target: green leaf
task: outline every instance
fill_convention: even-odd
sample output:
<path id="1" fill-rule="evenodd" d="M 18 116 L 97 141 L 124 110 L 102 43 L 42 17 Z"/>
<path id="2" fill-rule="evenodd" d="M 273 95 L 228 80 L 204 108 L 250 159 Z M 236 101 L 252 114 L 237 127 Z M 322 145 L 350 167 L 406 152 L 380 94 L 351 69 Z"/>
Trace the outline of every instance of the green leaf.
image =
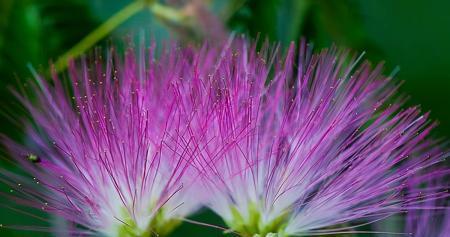
<path id="1" fill-rule="evenodd" d="M 287 46 L 292 41 L 298 41 L 302 35 L 306 17 L 307 17 L 311 4 L 311 0 L 285 0 L 280 6 L 278 13 L 278 17 L 277 38 L 283 43 Z"/>
<path id="2" fill-rule="evenodd" d="M 49 60 L 54 59 L 78 41 L 92 29 L 97 23 L 91 15 L 89 8 L 86 1 L 78 0 L 2 0 L 0 5 L 0 76 L 2 79 L 0 89 L 0 101 L 5 102 L 1 106 L 2 112 L 10 115 L 13 113 L 21 113 L 9 92 L 9 87 L 17 89 L 20 84 L 22 86 L 31 75 L 28 64 L 32 65 L 35 69 L 47 69 Z M 21 130 L 6 119 L 1 119 L 7 121 L 1 124 L 0 131 L 9 135 L 13 135 Z"/>
<path id="3" fill-rule="evenodd" d="M 247 0 L 240 8 L 230 19 L 228 23 L 231 29 L 240 32 L 246 32 L 254 37 L 258 34 L 260 34 L 264 37 L 267 37 L 272 40 L 275 40 L 277 36 L 277 17 L 279 6 L 280 0 L 265 0 L 263 3 L 259 0 Z"/>
<path id="4" fill-rule="evenodd" d="M 311 1 L 310 12 L 307 21 L 304 34 L 319 47 L 317 48 L 328 47 L 332 44 L 336 44 L 340 46 L 345 46 L 360 52 L 365 51 L 371 51 L 371 60 L 379 61 L 382 54 L 369 37 L 363 21 L 364 18 L 358 8 L 354 1 L 348 0 L 337 1 L 317 0 L 315 1 Z"/>

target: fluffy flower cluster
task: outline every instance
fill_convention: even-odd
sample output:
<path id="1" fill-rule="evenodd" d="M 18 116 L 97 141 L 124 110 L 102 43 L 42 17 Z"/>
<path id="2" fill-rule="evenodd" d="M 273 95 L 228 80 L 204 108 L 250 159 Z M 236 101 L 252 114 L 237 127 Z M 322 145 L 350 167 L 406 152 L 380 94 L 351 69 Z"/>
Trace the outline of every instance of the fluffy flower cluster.
<path id="1" fill-rule="evenodd" d="M 37 103 L 20 98 L 31 113 L 36 125 L 30 123 L 27 133 L 32 142 L 25 147 L 6 140 L 11 152 L 35 180 L 31 183 L 25 178 L 4 171 L 2 180 L 13 187 L 17 202 L 59 215 L 85 229 L 74 229 L 74 233 L 102 233 L 108 236 L 149 236 L 153 233 L 166 234 L 184 217 L 204 205 L 216 212 L 232 230 L 243 236 L 308 236 L 352 232 L 350 221 L 359 220 L 365 221 L 382 219 L 404 210 L 415 208 L 424 200 L 418 191 L 404 195 L 409 177 L 438 177 L 448 172 L 420 172 L 438 163 L 444 158 L 440 143 L 427 137 L 434 126 L 416 107 L 401 110 L 403 99 L 395 95 L 398 85 L 389 77 L 383 77 L 381 65 L 374 68 L 348 52 L 332 48 L 312 55 L 312 48 L 302 42 L 297 51 L 293 44 L 284 54 L 279 47 L 264 43 L 260 46 L 240 40 L 230 40 L 219 48 L 205 45 L 199 49 L 168 47 L 155 54 L 155 47 L 137 52 L 128 51 L 123 58 L 114 54 L 72 64 L 69 71 L 70 85 L 66 85 L 55 76 L 50 84 L 38 76 L 35 88 Z M 434 200 L 448 196 L 447 192 L 437 188 L 430 197 Z"/>
<path id="2" fill-rule="evenodd" d="M 38 76 L 33 89 L 36 93 L 36 104 L 19 96 L 31 115 L 36 125 L 29 123 L 27 131 L 30 143 L 25 147 L 6 141 L 12 153 L 26 171 L 33 177 L 33 181 L 5 171 L 3 181 L 10 185 L 17 202 L 55 214 L 86 229 L 74 229 L 72 233 L 89 233 L 100 232 L 107 236 L 149 236 L 153 233 L 166 234 L 178 223 L 180 218 L 199 208 L 200 195 L 190 193 L 197 175 L 190 167 L 191 157 L 187 157 L 183 148 L 176 145 L 178 139 L 185 139 L 185 134 L 181 134 L 191 114 L 181 106 L 182 83 L 180 79 L 190 69 L 188 61 L 179 57 L 180 52 L 166 52 L 156 62 L 147 58 L 154 54 L 152 46 L 149 52 L 143 51 L 136 53 L 130 50 L 121 58 L 111 52 L 104 61 L 100 55 L 92 63 L 84 59 L 77 64 L 73 63 L 69 69 L 70 85 L 65 85 L 55 74 L 51 83 Z M 172 144 L 169 150 L 165 144 Z"/>
<path id="3" fill-rule="evenodd" d="M 358 66 L 358 59 L 334 48 L 312 55 L 311 50 L 303 41 L 297 53 L 293 44 L 284 57 L 277 50 L 265 44 L 258 52 L 255 45 L 239 44 L 223 50 L 212 75 L 205 81 L 212 89 L 204 91 L 205 108 L 214 108 L 198 117 L 202 120 L 208 117 L 208 128 L 196 138 L 200 146 L 191 156 L 200 157 L 206 184 L 212 195 L 207 205 L 224 219 L 229 226 L 243 236 L 306 236 L 352 232 L 352 226 L 342 226 L 352 220 L 382 219 L 413 206 L 419 202 L 420 192 L 403 195 L 407 179 L 415 174 L 418 180 L 423 176 L 439 176 L 446 172 L 417 174 L 422 170 L 441 161 L 446 154 L 441 152 L 439 143 L 427 138 L 431 129 L 436 125 L 427 121 L 427 114 L 421 116 L 418 108 L 400 109 L 403 99 L 395 96 L 397 86 L 391 78 L 382 76 L 380 65 L 372 69 L 367 61 Z M 437 190 L 433 198 L 441 198 L 449 195 L 443 190 Z"/>

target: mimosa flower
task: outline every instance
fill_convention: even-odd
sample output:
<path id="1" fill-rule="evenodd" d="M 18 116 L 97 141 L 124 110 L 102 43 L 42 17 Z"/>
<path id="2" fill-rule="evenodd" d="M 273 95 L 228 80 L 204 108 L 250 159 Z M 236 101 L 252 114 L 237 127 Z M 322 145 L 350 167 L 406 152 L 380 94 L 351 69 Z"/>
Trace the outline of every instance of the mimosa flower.
<path id="1" fill-rule="evenodd" d="M 212 196 L 206 204 L 222 218 L 232 230 L 243 236 L 311 236 L 355 232 L 348 223 L 354 220 L 372 221 L 382 219 L 406 209 L 418 201 L 412 197 L 405 200 L 402 195 L 406 179 L 424 169 L 442 161 L 445 155 L 441 150 L 441 143 L 429 138 L 429 134 L 435 123 L 428 122 L 428 113 L 421 114 L 418 107 L 401 109 L 404 99 L 396 94 L 398 83 L 390 77 L 382 76 L 382 65 L 372 68 L 369 62 L 360 62 L 360 58 L 349 56 L 348 51 L 332 48 L 313 55 L 310 48 L 303 41 L 297 53 L 293 44 L 283 57 L 278 47 L 263 43 L 259 51 L 256 44 L 235 42 L 225 45 L 215 64 L 215 68 L 206 75 L 200 75 L 205 85 L 197 90 L 205 104 L 197 111 L 199 120 L 206 126 L 198 132 L 195 145 L 189 150 L 195 159 L 196 166 L 203 171 L 205 187 Z"/>
<path id="2" fill-rule="evenodd" d="M 30 175 L 35 178 L 34 182 L 6 171 L 2 180 L 13 187 L 16 202 L 53 213 L 77 225 L 76 233 L 101 233 L 106 236 L 145 237 L 155 233 L 164 235 L 170 232 L 177 223 L 204 203 L 222 218 L 231 230 L 245 237 L 294 236 L 312 236 L 355 232 L 350 222 L 357 220 L 369 223 L 415 207 L 421 202 L 414 193 L 405 194 L 409 177 L 424 178 L 435 175 L 424 171 L 445 159 L 441 142 L 429 138 L 430 131 L 437 124 L 428 122 L 428 114 L 421 114 L 418 107 L 402 109 L 404 98 L 396 95 L 399 84 L 390 77 L 382 76 L 382 66 L 372 67 L 346 51 L 333 48 L 312 55 L 312 48 L 302 42 L 297 53 L 293 44 L 284 55 L 278 46 L 250 44 L 242 40 L 230 40 L 219 47 L 211 47 L 205 44 L 199 49 L 167 47 L 153 57 L 153 46 L 148 54 L 128 52 L 123 59 L 108 56 L 105 63 L 99 55 L 93 62 L 73 63 L 70 70 L 71 85 L 65 86 L 56 76 L 51 84 L 38 77 L 35 88 L 37 103 L 21 98 L 34 119 L 27 132 L 31 144 L 26 147 L 7 141 L 12 153 Z"/>
<path id="3" fill-rule="evenodd" d="M 91 234 L 99 233 L 109 237 L 146 237 L 154 234 L 166 235 L 186 216 L 198 208 L 201 195 L 190 193 L 197 175 L 190 167 L 190 157 L 183 156 L 183 148 L 173 144 L 169 150 L 165 144 L 175 143 L 172 137 L 184 138 L 182 132 L 191 113 L 180 107 L 179 92 L 183 83 L 179 83 L 181 76 L 190 65 L 181 55 L 186 53 L 171 47 L 157 60 L 153 57 L 155 46 L 147 52 L 143 49 L 137 54 L 130 49 L 123 57 L 114 53 L 105 57 L 97 56 L 72 63 L 69 72 L 69 84 L 53 75 L 51 83 L 36 74 L 37 83 L 32 85 L 36 99 L 35 103 L 19 95 L 21 100 L 32 116 L 33 122 L 27 122 L 26 134 L 30 144 L 24 147 L 5 138 L 5 142 L 13 155 L 31 177 L 23 177 L 4 170 L 2 180 L 12 187 L 10 197 L 20 204 L 43 210 L 63 218 L 78 227 L 68 233 Z M 23 226 L 21 229 L 48 231 L 47 228 Z"/>

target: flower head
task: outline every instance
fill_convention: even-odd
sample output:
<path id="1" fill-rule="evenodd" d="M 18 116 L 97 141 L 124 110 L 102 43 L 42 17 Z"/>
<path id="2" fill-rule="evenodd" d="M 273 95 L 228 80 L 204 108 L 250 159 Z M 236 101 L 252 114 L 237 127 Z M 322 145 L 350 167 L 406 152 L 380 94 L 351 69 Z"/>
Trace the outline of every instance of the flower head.
<path id="1" fill-rule="evenodd" d="M 39 77 L 34 88 L 38 102 L 33 103 L 21 96 L 22 101 L 31 113 L 34 123 L 28 123 L 27 135 L 30 141 L 26 147 L 5 139 L 14 156 L 34 180 L 3 171 L 2 180 L 12 186 L 17 202 L 56 214 L 84 228 L 74 230 L 79 233 L 99 232 L 107 236 L 148 236 L 153 233 L 166 234 L 185 216 L 191 213 L 203 202 L 221 217 L 231 229 L 243 236 L 291 236 L 332 234 L 351 231 L 347 223 L 357 219 L 381 219 L 415 206 L 420 201 L 412 194 L 404 196 L 408 177 L 430 177 L 438 174 L 421 172 L 441 161 L 444 156 L 440 142 L 427 138 L 435 124 L 427 121 L 428 114 L 421 115 L 417 107 L 402 110 L 403 99 L 395 95 L 398 86 L 394 80 L 381 74 L 382 66 L 372 68 L 370 64 L 335 48 L 312 54 L 312 48 L 302 42 L 297 53 L 293 44 L 284 55 L 278 46 L 250 44 L 243 40 L 230 40 L 220 47 L 204 45 L 199 49 L 167 47 L 155 58 L 152 46 L 149 53 L 128 51 L 124 56 L 95 57 L 93 62 L 83 61 L 70 65 L 70 85 L 66 85 L 54 75 L 52 84 Z"/>
<path id="2" fill-rule="evenodd" d="M 205 185 L 212 196 L 206 204 L 215 212 L 221 216 L 230 228 L 243 236 L 303 236 L 339 233 L 351 231 L 351 226 L 341 226 L 355 219 L 381 219 L 407 208 L 416 202 L 414 198 L 402 199 L 406 179 L 421 170 L 440 162 L 444 156 L 438 142 L 428 138 L 430 130 L 436 125 L 427 121 L 428 114 L 421 115 L 417 107 L 401 109 L 404 99 L 395 95 L 398 86 L 396 81 L 382 75 L 381 64 L 373 69 L 368 62 L 359 63 L 359 58 L 349 56 L 348 52 L 331 48 L 312 55 L 312 48 L 302 42 L 297 53 L 292 44 L 284 57 L 277 46 L 263 44 L 259 51 L 256 44 L 235 41 L 226 45 L 218 57 L 215 68 L 205 78 L 203 87 L 198 90 L 203 96 L 204 105 L 197 111 L 199 120 L 205 124 L 204 128 L 198 131 L 195 147 L 191 148 L 194 163 L 203 171 Z"/>
<path id="3" fill-rule="evenodd" d="M 190 158 L 183 155 L 183 149 L 176 140 L 185 137 L 181 132 L 190 116 L 189 110 L 180 106 L 182 100 L 179 95 L 183 88 L 182 75 L 190 66 L 187 59 L 179 56 L 188 53 L 170 46 L 158 59 L 154 60 L 154 46 L 147 52 L 143 49 L 137 53 L 129 49 L 124 56 L 110 52 L 106 58 L 98 56 L 73 62 L 69 70 L 69 82 L 65 83 L 54 75 L 51 83 L 36 75 L 37 83 L 32 85 L 36 99 L 35 103 L 19 95 L 21 100 L 32 116 L 33 122 L 27 122 L 26 134 L 29 141 L 25 147 L 4 138 L 11 153 L 33 179 L 2 171 L 2 180 L 12 187 L 10 196 L 20 204 L 37 208 L 64 218 L 79 227 L 71 232 L 89 234 L 98 232 L 108 236 L 133 237 L 168 234 L 183 217 L 198 209 L 200 196 L 189 195 L 197 175 L 190 167 Z"/>

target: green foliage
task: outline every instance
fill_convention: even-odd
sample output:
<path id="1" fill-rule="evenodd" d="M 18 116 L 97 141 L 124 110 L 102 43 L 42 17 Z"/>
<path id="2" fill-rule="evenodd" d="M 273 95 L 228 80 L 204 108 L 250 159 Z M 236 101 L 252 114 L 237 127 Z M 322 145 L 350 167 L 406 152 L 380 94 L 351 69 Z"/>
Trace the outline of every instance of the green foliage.
<path id="1" fill-rule="evenodd" d="M 0 55 L 1 65 L 0 72 L 2 76 L 11 76 L 11 74 L 16 73 L 21 76 L 28 75 L 27 63 L 39 66 L 47 66 L 49 60 L 53 59 L 61 54 L 92 30 L 97 23 L 94 19 L 90 12 L 86 1 L 76 0 L 68 0 L 64 1 L 54 0 L 5 0 L 1 3 L 7 6 L 1 8 L 5 9 L 1 25 L 2 26 L 0 37 Z"/>
<path id="2" fill-rule="evenodd" d="M 248 33 L 253 36 L 255 36 L 260 33 L 263 33 L 263 36 L 266 36 L 271 39 L 276 40 L 277 12 L 280 0 L 267 0 L 263 2 L 256 0 L 243 0 L 241 6 L 230 18 L 228 23 L 231 28 L 237 31 L 244 33 Z"/>
<path id="3" fill-rule="evenodd" d="M 10 91 L 10 87 L 17 89 L 22 86 L 31 75 L 28 65 L 31 65 L 41 71 L 47 70 L 49 61 L 57 57 L 78 41 L 86 34 L 97 24 L 90 12 L 86 1 L 78 0 L 4 0 L 0 2 L 1 15 L 0 20 L 0 78 L 2 78 L 2 85 L 0 88 L 0 101 L 4 102 L 0 105 L 1 111 L 16 114 L 22 112 L 16 104 Z M 17 125 L 12 124 L 10 120 L 5 119 L 1 132 L 11 135 L 19 133 Z"/>

